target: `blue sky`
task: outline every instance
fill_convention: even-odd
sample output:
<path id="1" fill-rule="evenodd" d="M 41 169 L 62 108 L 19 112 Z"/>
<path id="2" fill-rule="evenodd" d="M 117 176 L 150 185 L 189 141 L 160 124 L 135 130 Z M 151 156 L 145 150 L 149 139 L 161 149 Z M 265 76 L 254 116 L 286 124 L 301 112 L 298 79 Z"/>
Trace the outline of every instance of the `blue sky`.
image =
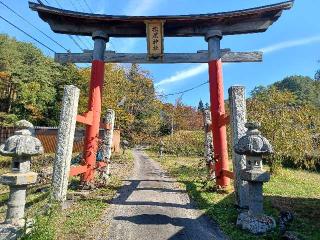
<path id="1" fill-rule="evenodd" d="M 230 48 L 234 51 L 247 51 L 260 50 L 264 51 L 264 61 L 260 63 L 238 63 L 224 65 L 224 76 L 225 98 L 227 88 L 235 84 L 246 86 L 247 94 L 257 85 L 268 85 L 290 75 L 304 75 L 313 77 L 316 70 L 320 68 L 320 29 L 319 18 L 320 0 L 296 0 L 293 9 L 284 12 L 281 18 L 264 33 L 231 36 L 227 36 L 222 39 L 222 48 Z M 142 15 L 209 13 L 236 10 L 254 7 L 280 2 L 281 0 L 231 0 L 225 1 L 215 0 L 91 0 L 86 0 L 91 9 L 96 13 L 103 14 Z M 163 64 L 161 65 L 142 65 L 143 68 L 149 70 L 159 92 L 166 93 L 178 92 L 192 87 L 208 80 L 207 66 L 199 64 Z M 47 24 L 41 21 L 37 14 L 29 9 L 27 0 L 1 0 L 67 48 L 74 52 L 79 52 L 79 49 L 67 36 L 53 33 Z M 203 38 L 165 38 L 165 52 L 192 52 L 207 49 L 207 44 Z M 0 5 L 0 15 L 17 25 L 58 52 L 65 52 L 62 48 L 53 43 L 36 30 L 9 11 L 4 6 Z M 116 39 L 112 38 L 108 48 L 120 52 L 146 52 L 146 39 Z M 182 95 L 182 99 L 187 104 L 197 106 L 199 99 L 209 102 L 209 95 L 208 84 Z M 0 19 L 0 32 L 5 33 L 19 40 L 33 42 L 47 55 L 54 56 L 51 52 Z M 53 6 L 57 6 L 57 1 L 65 8 L 78 11 L 89 11 L 84 0 L 41 0 Z M 81 37 L 84 44 L 92 47 L 92 39 Z M 178 96 L 167 97 L 166 101 L 173 102 Z"/>

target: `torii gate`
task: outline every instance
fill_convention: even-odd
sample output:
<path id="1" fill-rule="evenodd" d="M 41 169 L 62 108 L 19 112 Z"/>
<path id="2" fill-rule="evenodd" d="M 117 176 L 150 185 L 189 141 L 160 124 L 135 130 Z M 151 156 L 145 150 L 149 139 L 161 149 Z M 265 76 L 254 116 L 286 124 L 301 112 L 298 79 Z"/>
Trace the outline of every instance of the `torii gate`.
<path id="1" fill-rule="evenodd" d="M 281 15 L 283 10 L 289 10 L 293 5 L 293 0 L 277 4 L 237 11 L 209 14 L 166 16 L 121 16 L 92 14 L 69 11 L 29 2 L 29 6 L 32 10 L 37 11 L 41 19 L 47 22 L 53 31 L 57 33 L 87 36 L 92 36 L 94 43 L 94 51 L 84 51 L 84 53 L 59 53 L 55 55 L 55 60 L 61 63 L 69 62 L 78 63 L 92 63 L 88 110 L 83 116 L 78 115 L 77 121 L 87 125 L 84 150 L 85 165 L 71 170 L 71 175 L 82 174 L 82 181 L 87 183 L 93 180 L 95 169 L 99 167 L 96 163 L 96 151 L 97 153 L 101 110 L 101 99 L 104 76 L 104 62 L 121 63 L 209 63 L 209 82 L 213 140 L 216 164 L 215 172 L 217 185 L 223 188 L 228 186 L 233 173 L 229 171 L 226 132 L 226 126 L 229 117 L 225 115 L 222 69 L 222 62 L 257 62 L 262 61 L 262 52 L 232 52 L 228 49 L 220 49 L 220 41 L 224 35 L 246 34 L 266 31 Z M 192 37 L 194 36 L 203 36 L 208 43 L 208 51 L 199 51 L 195 53 L 163 53 L 163 37 Z M 105 51 L 106 45 L 110 37 L 147 37 L 148 45 L 148 54 L 117 53 L 110 51 Z"/>

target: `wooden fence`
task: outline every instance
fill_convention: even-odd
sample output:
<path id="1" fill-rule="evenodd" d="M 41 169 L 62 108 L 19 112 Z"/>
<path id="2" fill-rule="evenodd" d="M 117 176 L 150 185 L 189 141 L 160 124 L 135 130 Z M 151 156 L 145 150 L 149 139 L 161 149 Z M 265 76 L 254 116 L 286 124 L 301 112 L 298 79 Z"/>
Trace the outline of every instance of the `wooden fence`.
<path id="1" fill-rule="evenodd" d="M 45 153 L 53 153 L 56 151 L 57 139 L 58 128 L 54 127 L 35 127 L 35 134 L 38 139 L 42 142 L 44 149 Z M 84 129 L 80 128 L 76 128 L 75 135 L 73 147 L 73 152 L 81 152 L 83 148 L 84 139 L 85 133 Z M 0 127 L 0 144 L 4 143 L 10 136 L 14 135 L 15 127 Z M 120 153 L 120 129 L 114 129 L 112 149 L 114 153 Z M 100 136 L 102 136 L 104 130 L 100 128 Z"/>

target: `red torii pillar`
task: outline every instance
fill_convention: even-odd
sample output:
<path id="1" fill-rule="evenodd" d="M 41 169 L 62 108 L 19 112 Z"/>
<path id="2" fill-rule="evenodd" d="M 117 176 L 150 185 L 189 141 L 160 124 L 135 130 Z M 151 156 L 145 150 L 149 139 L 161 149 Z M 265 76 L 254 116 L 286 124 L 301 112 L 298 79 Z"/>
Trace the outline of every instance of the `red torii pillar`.
<path id="1" fill-rule="evenodd" d="M 81 183 L 87 184 L 95 179 L 94 178 L 95 170 L 106 165 L 104 162 L 96 163 L 96 157 L 98 149 L 99 131 L 100 126 L 101 110 L 101 104 L 102 92 L 104 80 L 104 55 L 107 43 L 109 39 L 107 35 L 102 31 L 97 31 L 93 33 L 92 37 L 94 41 L 93 58 L 92 63 L 88 105 L 88 110 L 83 116 L 79 115 L 77 117 L 77 121 L 86 124 L 86 130 L 84 147 L 83 154 L 84 161 L 81 166 L 73 168 L 70 175 L 74 176 L 80 174 L 81 174 Z"/>
<path id="2" fill-rule="evenodd" d="M 225 113 L 224 98 L 223 79 L 222 70 L 222 63 L 220 53 L 220 41 L 222 37 L 222 32 L 215 30 L 211 30 L 206 35 L 206 41 L 208 42 L 209 66 L 209 79 L 210 99 L 210 103 L 212 123 L 211 127 L 213 136 L 214 156 L 214 160 L 216 161 L 215 165 L 216 183 L 219 188 L 226 188 L 230 183 L 230 179 L 226 176 L 225 172 L 229 172 L 228 159 L 227 139 L 226 128 L 226 124 L 228 118 Z"/>

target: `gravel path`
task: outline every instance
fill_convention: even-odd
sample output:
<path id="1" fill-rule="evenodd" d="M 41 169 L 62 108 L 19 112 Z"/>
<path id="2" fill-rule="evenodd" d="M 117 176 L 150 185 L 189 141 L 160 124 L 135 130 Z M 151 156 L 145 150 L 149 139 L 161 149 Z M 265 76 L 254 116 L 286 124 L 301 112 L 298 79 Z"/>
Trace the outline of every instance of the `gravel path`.
<path id="1" fill-rule="evenodd" d="M 226 239 L 225 235 L 220 231 L 217 225 L 204 216 L 202 211 L 197 209 L 191 202 L 186 192 L 179 189 L 175 180 L 167 176 L 158 163 L 154 161 L 136 149 L 134 152 L 135 162 L 133 173 L 130 178 L 126 181 L 124 186 L 119 192 L 118 196 L 113 200 L 111 208 L 106 214 L 104 221 L 108 228 L 108 240 L 198 240 L 221 239 Z"/>

